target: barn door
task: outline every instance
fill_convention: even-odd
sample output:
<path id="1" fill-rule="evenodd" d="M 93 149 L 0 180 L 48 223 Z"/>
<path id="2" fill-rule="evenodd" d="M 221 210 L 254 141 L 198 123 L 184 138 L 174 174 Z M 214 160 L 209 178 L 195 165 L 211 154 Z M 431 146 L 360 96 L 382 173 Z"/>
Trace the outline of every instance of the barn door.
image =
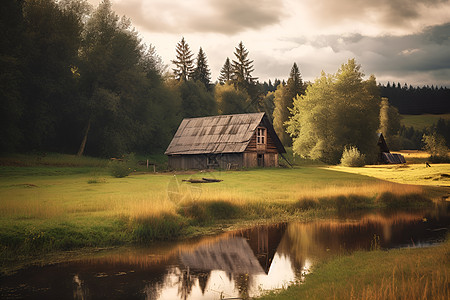
<path id="1" fill-rule="evenodd" d="M 264 154 L 258 154 L 257 157 L 257 161 L 258 167 L 264 167 Z"/>

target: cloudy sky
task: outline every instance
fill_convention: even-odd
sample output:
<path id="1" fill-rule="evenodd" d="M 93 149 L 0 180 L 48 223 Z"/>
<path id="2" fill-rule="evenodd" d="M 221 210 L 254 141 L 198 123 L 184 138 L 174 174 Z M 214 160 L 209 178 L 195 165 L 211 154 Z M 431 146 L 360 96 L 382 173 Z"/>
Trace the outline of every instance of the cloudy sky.
<path id="1" fill-rule="evenodd" d="M 111 0 L 116 14 L 128 16 L 146 44 L 152 44 L 165 63 L 171 68 L 170 61 L 175 58 L 175 46 L 183 36 L 196 56 L 200 46 L 206 53 L 212 74 L 212 81 L 216 80 L 226 58 L 232 59 L 235 48 L 241 40 L 249 52 L 249 58 L 254 60 L 254 74 L 261 82 L 276 78 L 284 79 L 288 77 L 292 65 L 295 61 L 299 66 L 303 79 L 312 81 L 319 76 L 322 70 L 328 73 L 335 73 L 341 64 L 354 57 L 367 75 L 374 74 L 380 83 L 392 81 L 417 85 L 441 85 L 450 87 L 450 0 L 238 0 Z M 88 0 L 96 6 L 100 0 Z"/>

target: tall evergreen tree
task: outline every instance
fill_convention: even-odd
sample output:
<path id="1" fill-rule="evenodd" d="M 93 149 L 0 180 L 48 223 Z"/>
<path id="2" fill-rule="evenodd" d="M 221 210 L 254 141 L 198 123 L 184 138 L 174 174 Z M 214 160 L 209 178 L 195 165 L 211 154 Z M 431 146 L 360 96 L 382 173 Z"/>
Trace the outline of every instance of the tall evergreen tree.
<path id="1" fill-rule="evenodd" d="M 250 85 L 254 85 L 254 83 L 257 78 L 252 77 L 251 74 L 254 70 L 253 65 L 253 61 L 248 58 L 249 51 L 244 47 L 242 40 L 235 49 L 234 54 L 237 60 L 232 60 L 232 65 L 233 75 L 232 80 L 234 84 L 237 88 L 242 88 L 248 92 Z"/>
<path id="2" fill-rule="evenodd" d="M 290 72 L 290 76 L 288 80 L 286 85 L 279 84 L 274 94 L 275 110 L 274 108 L 273 119 L 274 128 L 277 134 L 284 145 L 289 146 L 291 145 L 292 141 L 291 137 L 286 133 L 286 123 L 289 119 L 290 115 L 290 111 L 293 107 L 293 103 L 295 98 L 304 94 L 304 88 L 299 69 L 295 61 Z"/>
<path id="3" fill-rule="evenodd" d="M 304 94 L 304 87 L 300 72 L 298 67 L 295 61 L 291 69 L 290 76 L 287 83 L 287 87 L 289 94 L 290 92 L 290 97 L 292 94 L 292 98 L 294 98 L 298 95 L 300 95 Z"/>
<path id="4" fill-rule="evenodd" d="M 196 66 L 192 74 L 192 79 L 202 82 L 208 90 L 210 89 L 210 85 L 211 73 L 208 66 L 207 61 L 206 55 L 202 49 L 201 47 L 200 47 L 196 61 Z"/>
<path id="5" fill-rule="evenodd" d="M 177 45 L 176 50 L 176 59 L 171 62 L 177 66 L 173 69 L 176 80 L 183 80 L 185 81 L 191 78 L 194 68 L 193 58 L 193 54 L 190 49 L 189 45 L 188 45 L 185 40 L 183 36 L 181 40 Z"/>
<path id="6" fill-rule="evenodd" d="M 228 56 L 220 72 L 220 75 L 218 79 L 219 83 L 223 85 L 224 84 L 225 84 L 231 80 L 233 75 L 233 69 L 229 59 Z"/>

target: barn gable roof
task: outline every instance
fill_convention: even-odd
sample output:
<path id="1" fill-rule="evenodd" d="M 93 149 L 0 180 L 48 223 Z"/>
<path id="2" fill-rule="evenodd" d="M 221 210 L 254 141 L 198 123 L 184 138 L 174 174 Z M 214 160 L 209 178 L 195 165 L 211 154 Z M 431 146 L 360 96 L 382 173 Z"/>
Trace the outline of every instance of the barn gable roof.
<path id="1" fill-rule="evenodd" d="M 183 119 L 174 137 L 168 147 L 165 153 L 166 155 L 187 154 L 208 154 L 231 153 L 237 153 L 244 152 L 248 145 L 257 128 L 261 123 L 267 128 L 268 132 L 277 148 L 279 153 L 285 153 L 285 150 L 281 143 L 265 113 L 250 113 L 246 114 L 221 115 L 217 116 Z"/>
<path id="2" fill-rule="evenodd" d="M 382 133 L 378 133 L 378 140 L 377 145 L 379 146 L 380 152 L 383 152 L 390 153 L 389 149 Z"/>

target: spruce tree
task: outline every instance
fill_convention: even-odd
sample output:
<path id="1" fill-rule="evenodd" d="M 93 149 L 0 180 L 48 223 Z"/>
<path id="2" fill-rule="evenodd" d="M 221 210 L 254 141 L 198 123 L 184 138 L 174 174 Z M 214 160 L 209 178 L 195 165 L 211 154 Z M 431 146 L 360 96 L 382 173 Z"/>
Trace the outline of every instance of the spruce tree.
<path id="1" fill-rule="evenodd" d="M 210 86 L 211 73 L 207 64 L 207 60 L 206 55 L 202 49 L 201 47 L 200 47 L 196 61 L 196 66 L 192 74 L 192 79 L 202 82 L 208 90 Z"/>
<path id="2" fill-rule="evenodd" d="M 237 88 L 242 88 L 247 91 L 249 90 L 249 86 L 253 85 L 257 78 L 253 78 L 250 74 L 254 71 L 253 64 L 253 60 L 248 59 L 249 51 L 245 47 L 241 41 L 235 49 L 234 55 L 237 59 L 232 61 L 232 65 L 233 75 L 232 80 L 234 84 Z"/>
<path id="3" fill-rule="evenodd" d="M 299 69 L 295 61 L 290 72 L 290 76 L 288 80 L 286 85 L 282 84 L 278 85 L 274 95 L 275 108 L 273 116 L 274 120 L 273 122 L 275 131 L 284 145 L 289 146 L 292 144 L 292 140 L 290 136 L 286 133 L 286 123 L 289 119 L 290 115 L 290 109 L 292 109 L 294 100 L 298 95 L 300 96 L 304 94 L 304 88 Z"/>
<path id="4" fill-rule="evenodd" d="M 192 56 L 193 56 L 188 44 L 185 41 L 183 36 L 181 40 L 177 45 L 176 50 L 176 59 L 171 61 L 171 62 L 177 66 L 173 70 L 176 80 L 183 80 L 185 81 L 192 77 L 193 69 L 194 69 Z"/>
<path id="5" fill-rule="evenodd" d="M 223 85 L 230 81 L 232 79 L 233 71 L 232 66 L 230 62 L 230 58 L 229 60 L 228 56 L 220 72 L 220 75 L 218 79 L 219 83 Z"/>

